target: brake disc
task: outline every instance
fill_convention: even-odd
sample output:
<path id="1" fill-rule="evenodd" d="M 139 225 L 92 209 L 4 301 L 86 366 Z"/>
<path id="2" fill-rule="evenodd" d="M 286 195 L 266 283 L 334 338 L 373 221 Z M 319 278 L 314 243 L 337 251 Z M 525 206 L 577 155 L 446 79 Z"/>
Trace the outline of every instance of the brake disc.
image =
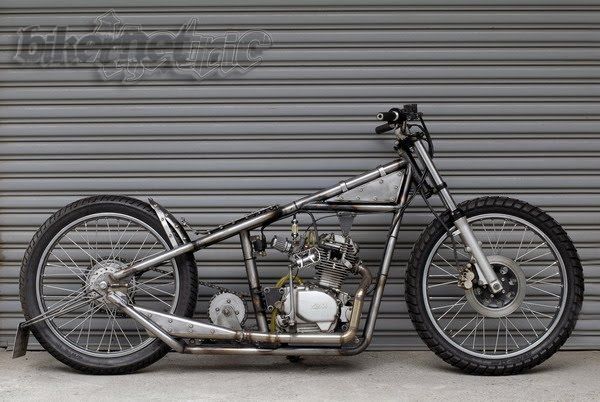
<path id="1" fill-rule="evenodd" d="M 466 299 L 474 310 L 486 317 L 502 317 L 510 315 L 520 307 L 525 297 L 526 291 L 526 278 L 523 271 L 515 261 L 506 257 L 498 255 L 488 256 L 490 264 L 494 270 L 503 287 L 503 291 L 494 294 L 487 285 L 481 286 L 476 284 L 472 288 L 465 291 Z"/>

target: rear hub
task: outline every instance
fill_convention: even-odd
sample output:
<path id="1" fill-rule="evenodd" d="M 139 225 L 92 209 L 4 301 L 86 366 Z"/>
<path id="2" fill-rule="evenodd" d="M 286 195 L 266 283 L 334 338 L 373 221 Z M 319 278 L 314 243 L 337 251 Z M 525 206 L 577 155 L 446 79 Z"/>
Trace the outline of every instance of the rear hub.
<path id="1" fill-rule="evenodd" d="M 90 291 L 94 291 L 101 295 L 105 295 L 109 288 L 113 291 L 117 291 L 127 295 L 130 300 L 133 296 L 134 292 L 135 279 L 132 277 L 127 283 L 115 282 L 111 275 L 123 269 L 127 266 L 127 263 L 116 259 L 104 259 L 106 260 L 101 260 L 91 267 L 87 277 L 87 284 Z M 104 304 L 100 298 L 97 302 Z"/>

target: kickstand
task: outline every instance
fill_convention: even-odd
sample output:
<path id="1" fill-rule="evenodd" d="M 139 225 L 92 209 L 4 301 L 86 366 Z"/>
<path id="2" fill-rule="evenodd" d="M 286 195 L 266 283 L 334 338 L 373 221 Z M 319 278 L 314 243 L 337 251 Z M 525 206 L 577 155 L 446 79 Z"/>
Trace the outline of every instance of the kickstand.
<path id="1" fill-rule="evenodd" d="M 18 327 L 17 332 L 15 338 L 13 354 L 12 359 L 21 357 L 25 355 L 27 351 L 28 342 L 29 340 L 30 330 L 28 325 L 22 325 L 25 323 L 20 323 Z"/>

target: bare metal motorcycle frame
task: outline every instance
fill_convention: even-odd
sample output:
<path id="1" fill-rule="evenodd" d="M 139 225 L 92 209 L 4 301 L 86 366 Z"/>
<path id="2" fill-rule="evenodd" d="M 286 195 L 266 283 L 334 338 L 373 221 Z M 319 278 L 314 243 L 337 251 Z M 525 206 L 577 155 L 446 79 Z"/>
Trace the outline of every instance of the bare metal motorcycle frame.
<path id="1" fill-rule="evenodd" d="M 282 206 L 276 205 L 257 211 L 237 220 L 221 226 L 192 241 L 176 218 L 158 203 L 149 200 L 172 244 L 172 249 L 111 274 L 111 280 L 98 285 L 103 291 L 100 297 L 140 324 L 150 333 L 179 353 L 202 354 L 301 355 L 355 355 L 365 350 L 371 341 L 403 215 L 410 198 L 411 191 L 426 177 L 431 181 L 432 193 L 437 194 L 452 215 L 452 219 L 475 265 L 480 282 L 488 285 L 493 293 L 501 292 L 503 288 L 466 219 L 458 208 L 434 164 L 429 152 L 422 143 L 422 137 L 412 135 L 405 119 L 398 124 L 380 126 L 382 132 L 393 128 L 397 138 L 396 147 L 400 158 L 329 188 Z M 362 334 L 359 334 L 361 314 L 367 292 L 373 281 L 370 271 L 360 264 L 356 271 L 362 278 L 354 297 L 354 304 L 347 328 L 344 333 L 271 333 L 269 329 L 261 295 L 261 287 L 250 232 L 303 211 L 332 211 L 338 213 L 362 213 L 387 212 L 393 214 L 370 308 Z M 129 303 L 119 288 L 124 280 L 183 254 L 199 251 L 234 236 L 239 236 L 258 330 L 250 331 L 233 329 L 143 308 Z M 49 311 L 20 324 L 16 339 L 14 357 L 25 355 L 30 326 L 50 317 L 54 312 Z M 358 189 L 375 182 L 383 183 L 387 191 L 386 200 L 357 200 Z M 179 339 L 207 339 L 226 342 L 227 346 L 190 346 Z M 380 113 L 379 120 L 394 120 Z"/>

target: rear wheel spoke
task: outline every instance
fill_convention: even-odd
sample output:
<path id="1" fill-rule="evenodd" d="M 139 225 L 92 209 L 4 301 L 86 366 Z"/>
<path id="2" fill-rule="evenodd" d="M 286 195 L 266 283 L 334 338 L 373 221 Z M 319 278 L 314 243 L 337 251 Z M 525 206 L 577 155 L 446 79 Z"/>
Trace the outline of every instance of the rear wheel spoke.
<path id="1" fill-rule="evenodd" d="M 63 230 L 49 247 L 40 272 L 40 303 L 48 313 L 47 321 L 54 333 L 66 343 L 83 352 L 95 356 L 120 356 L 138 351 L 155 340 L 141 330 L 138 323 L 105 303 L 94 288 L 106 273 L 115 272 L 138 261 L 153 257 L 170 249 L 168 242 L 149 226 L 141 221 L 125 215 L 109 214 L 97 214 L 74 222 Z M 179 289 L 174 260 L 170 260 L 129 280 L 126 297 L 131 304 L 160 304 L 163 311 L 173 312 Z M 75 288 L 73 280 L 78 283 Z"/>

